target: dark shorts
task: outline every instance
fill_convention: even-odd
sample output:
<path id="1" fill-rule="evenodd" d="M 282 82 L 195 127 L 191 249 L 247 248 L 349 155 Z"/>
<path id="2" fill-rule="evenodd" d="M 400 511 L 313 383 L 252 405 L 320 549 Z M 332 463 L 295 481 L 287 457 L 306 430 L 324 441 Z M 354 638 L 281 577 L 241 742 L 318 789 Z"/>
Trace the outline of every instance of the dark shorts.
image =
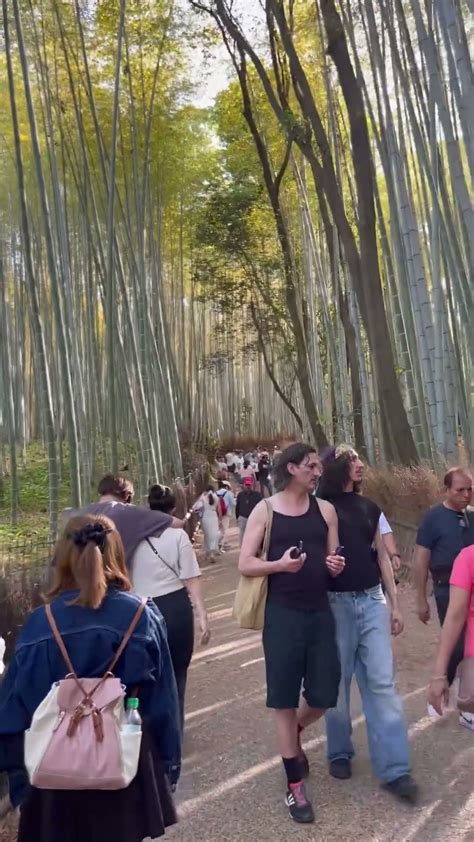
<path id="1" fill-rule="evenodd" d="M 302 686 L 304 698 L 310 707 L 326 709 L 336 706 L 340 679 L 340 666 L 335 631 L 335 623 L 331 610 L 310 612 L 300 611 L 269 602 L 266 607 L 263 641 L 266 668 L 267 688 L 267 707 L 275 709 L 298 708 Z"/>

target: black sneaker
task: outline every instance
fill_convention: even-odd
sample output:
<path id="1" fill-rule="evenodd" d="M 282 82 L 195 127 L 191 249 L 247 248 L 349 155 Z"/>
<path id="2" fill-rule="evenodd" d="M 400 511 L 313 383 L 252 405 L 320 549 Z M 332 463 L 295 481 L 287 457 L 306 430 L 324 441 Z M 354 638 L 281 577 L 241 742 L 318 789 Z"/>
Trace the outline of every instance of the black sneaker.
<path id="1" fill-rule="evenodd" d="M 351 767 L 351 763 L 350 759 L 346 758 L 341 758 L 333 760 L 329 764 L 329 771 L 331 776 L 337 779 L 343 780 L 351 778 L 352 772 Z"/>
<path id="2" fill-rule="evenodd" d="M 302 778 L 305 779 L 309 777 L 310 773 L 310 768 L 308 758 L 305 752 L 301 749 L 299 756 L 299 760 Z"/>
<path id="3" fill-rule="evenodd" d="M 306 795 L 305 786 L 304 781 L 293 784 L 290 784 L 286 795 L 285 802 L 289 810 L 289 814 L 294 821 L 301 823 L 310 823 L 314 822 L 314 814 L 312 806 Z"/>
<path id="4" fill-rule="evenodd" d="M 418 787 L 409 774 L 406 774 L 388 783 L 384 784 L 384 788 L 400 800 L 408 803 L 415 804 L 418 798 Z"/>

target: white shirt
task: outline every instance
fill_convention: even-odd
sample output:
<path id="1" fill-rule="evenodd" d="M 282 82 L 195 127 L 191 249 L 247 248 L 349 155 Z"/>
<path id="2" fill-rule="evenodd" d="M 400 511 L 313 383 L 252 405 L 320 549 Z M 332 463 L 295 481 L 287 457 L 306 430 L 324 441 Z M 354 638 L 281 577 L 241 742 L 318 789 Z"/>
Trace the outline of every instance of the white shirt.
<path id="1" fill-rule="evenodd" d="M 187 533 L 182 529 L 170 528 L 165 529 L 159 538 L 153 536 L 149 539 L 156 553 L 146 540 L 140 542 L 133 557 L 132 566 L 132 575 L 134 590 L 141 596 L 154 597 L 163 596 L 183 588 L 183 580 L 199 576 L 201 572 L 194 551 Z"/>
<path id="2" fill-rule="evenodd" d="M 392 533 L 393 531 L 386 517 L 383 512 L 381 512 L 378 525 L 380 533 L 383 537 L 383 535 Z"/>
<path id="3" fill-rule="evenodd" d="M 232 452 L 228 452 L 225 456 L 226 463 L 227 467 L 229 467 L 236 464 L 236 455 Z"/>

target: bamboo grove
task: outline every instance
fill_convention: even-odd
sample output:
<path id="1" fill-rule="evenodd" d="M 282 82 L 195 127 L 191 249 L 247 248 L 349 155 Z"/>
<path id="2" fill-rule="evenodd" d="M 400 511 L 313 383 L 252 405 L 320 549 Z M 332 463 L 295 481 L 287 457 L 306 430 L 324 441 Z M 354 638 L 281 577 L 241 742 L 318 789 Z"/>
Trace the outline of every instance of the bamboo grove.
<path id="1" fill-rule="evenodd" d="M 38 440 L 48 456 L 50 527 L 56 529 L 60 467 L 63 450 L 69 461 L 73 505 L 88 497 L 97 467 L 135 463 L 140 481 L 182 474 L 182 434 L 195 442 L 233 434 L 310 436 L 320 447 L 334 440 L 352 440 L 368 459 L 407 464 L 457 459 L 459 447 L 472 454 L 472 309 L 474 112 L 468 5 L 460 0 L 266 0 L 251 5 L 225 0 L 2 0 L 0 263 L 0 429 L 3 466 L 16 478 L 29 442 Z M 228 82 L 208 108 L 196 105 L 206 68 L 196 63 L 208 50 L 224 57 Z"/>

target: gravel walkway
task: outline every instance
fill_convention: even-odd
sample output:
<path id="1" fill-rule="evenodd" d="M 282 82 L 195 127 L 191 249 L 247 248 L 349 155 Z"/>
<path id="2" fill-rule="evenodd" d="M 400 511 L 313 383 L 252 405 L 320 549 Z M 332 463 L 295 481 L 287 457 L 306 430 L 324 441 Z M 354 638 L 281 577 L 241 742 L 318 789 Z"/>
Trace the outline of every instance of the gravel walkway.
<path id="1" fill-rule="evenodd" d="M 410 732 L 415 776 L 421 787 L 421 800 L 417 808 L 402 807 L 380 789 L 370 770 L 365 730 L 357 692 L 354 690 L 354 740 L 357 751 L 352 780 L 340 783 L 327 776 L 324 728 L 320 723 L 308 730 L 305 745 L 312 768 L 309 786 L 317 813 L 316 824 L 304 827 L 291 823 L 283 803 L 284 779 L 276 745 L 271 714 L 265 709 L 265 683 L 260 634 L 239 630 L 230 614 L 237 580 L 237 530 L 230 531 L 231 550 L 217 564 L 204 569 L 204 583 L 213 636 L 208 648 L 198 648 L 190 669 L 187 705 L 184 771 L 178 789 L 180 823 L 166 834 L 166 840 L 184 842 L 274 842 L 297 840 L 325 842 L 356 840 L 383 842 L 474 842 L 474 733 L 460 726 L 454 712 L 435 722 L 426 715 L 425 689 L 439 631 L 435 622 L 425 629 L 416 619 L 411 592 L 406 586 L 401 599 L 407 629 L 395 645 L 399 688 L 403 695 Z M 12 842 L 14 836 L 0 832 L 1 842 Z"/>

